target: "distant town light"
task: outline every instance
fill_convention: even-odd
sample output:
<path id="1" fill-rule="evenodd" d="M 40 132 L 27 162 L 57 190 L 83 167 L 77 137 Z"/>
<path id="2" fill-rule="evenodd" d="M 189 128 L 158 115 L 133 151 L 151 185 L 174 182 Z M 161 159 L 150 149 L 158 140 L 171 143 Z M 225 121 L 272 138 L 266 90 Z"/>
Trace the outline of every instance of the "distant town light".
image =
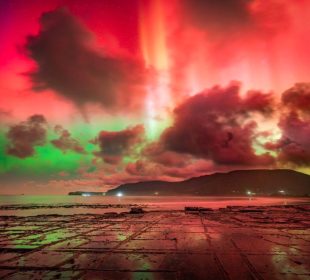
<path id="1" fill-rule="evenodd" d="M 82 193 L 83 198 L 84 197 L 87 197 L 92 196 L 88 193 Z"/>
<path id="2" fill-rule="evenodd" d="M 285 194 L 285 191 L 283 190 L 279 190 L 279 193 L 284 194 Z"/>
<path id="3" fill-rule="evenodd" d="M 253 193 L 251 191 L 247 191 L 247 195 L 251 195 Z"/>
<path id="4" fill-rule="evenodd" d="M 122 197 L 123 195 L 123 193 L 122 192 L 118 192 L 117 195 L 117 197 Z"/>
<path id="5" fill-rule="evenodd" d="M 156 192 L 153 194 L 157 195 L 160 193 Z"/>

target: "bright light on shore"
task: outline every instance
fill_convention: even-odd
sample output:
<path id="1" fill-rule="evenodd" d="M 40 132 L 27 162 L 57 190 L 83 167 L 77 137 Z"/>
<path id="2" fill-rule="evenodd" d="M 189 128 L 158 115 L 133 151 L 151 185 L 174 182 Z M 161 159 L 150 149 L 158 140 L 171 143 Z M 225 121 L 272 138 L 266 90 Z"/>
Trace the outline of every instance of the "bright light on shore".
<path id="1" fill-rule="evenodd" d="M 118 192 L 117 195 L 118 197 L 122 197 L 123 195 L 123 193 L 122 192 Z"/>

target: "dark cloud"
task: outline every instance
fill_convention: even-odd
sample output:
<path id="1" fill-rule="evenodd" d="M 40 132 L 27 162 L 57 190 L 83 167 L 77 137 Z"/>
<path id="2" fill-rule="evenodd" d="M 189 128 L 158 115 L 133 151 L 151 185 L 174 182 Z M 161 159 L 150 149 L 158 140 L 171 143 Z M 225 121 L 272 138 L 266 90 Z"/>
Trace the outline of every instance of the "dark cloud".
<path id="1" fill-rule="evenodd" d="M 279 125 L 282 135 L 280 139 L 275 143 L 267 143 L 266 148 L 276 151 L 278 154 L 278 160 L 282 163 L 292 163 L 299 166 L 306 166 L 310 164 L 310 116 L 309 105 L 310 95 L 309 84 L 296 84 L 296 85 L 283 93 L 282 97 L 283 113 L 280 120 Z"/>
<path id="2" fill-rule="evenodd" d="M 101 131 L 98 136 L 98 137 L 91 141 L 94 144 L 98 144 L 100 148 L 100 152 L 95 152 L 95 155 L 102 158 L 106 163 L 115 164 L 120 162 L 124 156 L 131 154 L 133 152 L 136 145 L 142 143 L 144 138 L 144 128 L 141 124 L 136 126 L 127 128 L 127 129 L 120 131 L 113 132 L 109 131 Z"/>
<path id="3" fill-rule="evenodd" d="M 97 103 L 108 109 L 114 110 L 121 107 L 123 108 L 138 105 L 141 101 L 144 92 L 141 87 L 145 72 L 141 64 L 134 60 L 128 58 L 111 56 L 107 53 L 101 54 L 92 45 L 92 34 L 73 16 L 65 8 L 42 14 L 40 21 L 41 28 L 38 35 L 28 37 L 26 45 L 28 56 L 34 60 L 37 64 L 37 69 L 30 74 L 36 90 L 52 89 L 64 97 L 72 101 L 80 107 L 88 103 Z"/>
<path id="4" fill-rule="evenodd" d="M 139 153 L 139 159 L 126 165 L 125 170 L 130 176 L 140 176 L 144 180 L 155 180 L 162 179 L 170 181 L 179 180 L 208 173 L 215 166 L 211 160 L 197 159 L 190 155 L 169 150 L 160 142 L 152 142 L 142 148 L 144 149 Z"/>
<path id="5" fill-rule="evenodd" d="M 310 113 L 310 83 L 297 83 L 296 85 L 291 88 L 285 91 L 282 95 L 282 103 L 290 109 L 296 111 L 304 111 Z"/>
<path id="6" fill-rule="evenodd" d="M 251 90 L 247 92 L 246 96 L 242 101 L 242 105 L 245 111 L 255 111 L 266 114 L 272 113 L 274 106 L 273 93 L 263 94 L 259 91 L 255 91 Z"/>
<path id="7" fill-rule="evenodd" d="M 202 30 L 204 30 L 218 38 L 222 36 L 232 35 L 238 37 L 242 34 L 243 37 L 246 34 L 250 35 L 267 37 L 276 33 L 280 30 L 283 30 L 289 26 L 288 6 L 280 1 L 274 0 L 267 1 L 245 0 L 189 0 L 181 0 L 181 7 L 186 20 L 192 25 Z"/>
<path id="8" fill-rule="evenodd" d="M 163 165 L 173 167 L 184 167 L 188 163 L 191 158 L 191 157 L 177 153 L 173 151 L 167 150 L 165 148 L 162 144 L 157 142 L 153 142 L 146 146 L 143 150 L 140 157 L 144 157 L 148 162 L 152 162 Z"/>
<path id="9" fill-rule="evenodd" d="M 241 98 L 239 94 L 240 86 L 237 82 L 232 84 L 225 88 L 216 87 L 191 97 L 178 107 L 174 111 L 175 118 L 174 123 L 171 127 L 165 130 L 161 137 L 161 142 L 167 149 L 175 152 L 188 154 L 198 157 L 213 160 L 216 164 L 235 165 L 267 165 L 273 163 L 273 158 L 268 154 L 260 155 L 256 155 L 252 145 L 255 135 L 255 131 L 257 124 L 251 120 L 251 115 L 255 112 L 271 112 L 271 96 L 257 92 L 251 93 L 245 98 Z"/>
<path id="10" fill-rule="evenodd" d="M 267 143 L 265 148 L 277 151 L 278 155 L 278 160 L 282 163 L 292 163 L 301 166 L 305 166 L 310 164 L 310 84 L 305 83 L 303 84 L 300 83 L 284 92 L 282 96 L 282 100 L 283 112 L 280 121 L 278 125 L 281 130 L 282 135 L 279 141 Z"/>
<path id="11" fill-rule="evenodd" d="M 27 121 L 18 124 L 10 127 L 10 128 L 6 135 L 9 141 L 10 141 L 7 147 L 6 151 L 8 155 L 17 156 L 15 157 L 24 158 L 29 157 L 35 154 L 34 146 L 41 146 L 45 144 L 46 140 L 46 121 L 43 115 L 33 115 L 27 119 Z"/>
<path id="12" fill-rule="evenodd" d="M 204 175 L 209 172 L 214 170 L 214 166 L 212 162 L 204 160 L 185 161 L 183 162 L 187 163 L 182 166 L 175 166 L 167 164 L 163 164 L 145 159 L 140 159 L 135 162 L 128 163 L 125 170 L 131 176 L 138 176 L 145 177 L 141 180 L 157 180 L 161 178 L 165 178 L 165 180 L 171 181 L 185 179 L 192 177 Z"/>
<path id="13" fill-rule="evenodd" d="M 73 151 L 77 153 L 84 154 L 85 152 L 85 150 L 84 149 L 76 139 L 72 138 L 70 132 L 67 130 L 62 128 L 62 126 L 58 125 L 56 125 L 54 130 L 59 136 L 59 138 L 57 139 L 52 140 L 51 142 L 55 147 L 59 149 L 64 153 L 66 153 L 68 151 Z"/>
<path id="14" fill-rule="evenodd" d="M 198 27 L 207 28 L 222 32 L 226 32 L 237 27 L 239 28 L 247 25 L 251 24 L 251 15 L 249 7 L 249 4 L 253 2 L 252 0 L 193 0 L 181 0 L 181 4 L 184 11 L 190 21 Z"/>
<path id="15" fill-rule="evenodd" d="M 298 143 L 303 146 L 308 148 L 310 151 L 310 120 L 309 116 L 304 118 L 299 114 L 296 112 L 292 111 L 287 115 L 282 117 L 280 121 L 279 126 L 280 127 L 282 131 L 282 135 L 283 135 L 287 138 L 291 139 L 294 142 Z"/>
<path id="16" fill-rule="evenodd" d="M 291 164 L 299 166 L 306 166 L 310 164 L 310 150 L 306 147 L 297 142 L 295 142 L 290 139 L 283 136 L 280 140 L 275 143 L 270 142 L 265 144 L 266 149 L 277 151 L 278 153 L 277 160 L 282 164 Z"/>
<path id="17" fill-rule="evenodd" d="M 126 172 L 131 175 L 134 176 L 152 176 L 160 174 L 161 172 L 158 166 L 157 167 L 154 163 L 139 159 L 138 161 L 128 163 L 126 167 Z"/>

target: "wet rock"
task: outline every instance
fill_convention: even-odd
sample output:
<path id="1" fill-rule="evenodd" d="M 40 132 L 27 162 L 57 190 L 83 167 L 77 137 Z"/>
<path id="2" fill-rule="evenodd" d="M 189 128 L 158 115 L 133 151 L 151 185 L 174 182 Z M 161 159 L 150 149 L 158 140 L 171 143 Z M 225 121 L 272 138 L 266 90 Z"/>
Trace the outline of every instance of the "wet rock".
<path id="1" fill-rule="evenodd" d="M 248 212 L 257 213 L 261 213 L 265 211 L 262 209 L 252 209 L 246 208 L 244 209 L 240 209 L 239 212 L 250 213 Z"/>
<path id="2" fill-rule="evenodd" d="M 184 208 L 185 212 L 196 213 L 206 212 L 210 212 L 214 210 L 212 208 L 202 207 L 197 207 L 189 206 Z"/>
<path id="3" fill-rule="evenodd" d="M 5 225 L 0 228 L 0 279 L 6 279 L 136 279 L 277 279 L 309 279 L 310 275 L 310 239 L 309 216 L 305 210 L 307 206 L 293 207 L 278 207 L 274 206 L 258 207 L 232 207 L 211 211 L 207 208 L 189 206 L 183 211 L 161 211 L 145 212 L 139 207 L 132 207 L 132 213 L 137 215 L 110 213 L 100 215 L 91 214 L 30 216 L 26 217 L 0 217 L 0 224 Z M 192 213 L 198 215 L 186 215 Z M 209 214 L 203 215 L 204 211 Z"/>
<path id="4" fill-rule="evenodd" d="M 140 207 L 132 207 L 129 213 L 130 214 L 142 214 L 146 212 Z"/>

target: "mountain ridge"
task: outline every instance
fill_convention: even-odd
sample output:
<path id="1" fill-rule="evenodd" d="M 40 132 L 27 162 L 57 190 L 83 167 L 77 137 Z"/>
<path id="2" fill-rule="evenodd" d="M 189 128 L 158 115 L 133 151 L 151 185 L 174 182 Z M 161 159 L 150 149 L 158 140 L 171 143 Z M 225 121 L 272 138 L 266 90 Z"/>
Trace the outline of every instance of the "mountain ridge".
<path id="1" fill-rule="evenodd" d="M 163 181 L 157 180 L 123 184 L 111 190 L 107 191 L 106 195 L 115 195 L 120 192 L 125 195 L 133 195 L 137 196 L 142 195 L 222 195 L 245 195 L 249 193 L 261 195 L 282 195 L 301 196 L 310 195 L 310 175 L 288 169 L 252 169 L 250 170 L 235 170 L 224 173 L 218 172 L 212 174 L 193 177 L 182 181 L 174 182 Z"/>

